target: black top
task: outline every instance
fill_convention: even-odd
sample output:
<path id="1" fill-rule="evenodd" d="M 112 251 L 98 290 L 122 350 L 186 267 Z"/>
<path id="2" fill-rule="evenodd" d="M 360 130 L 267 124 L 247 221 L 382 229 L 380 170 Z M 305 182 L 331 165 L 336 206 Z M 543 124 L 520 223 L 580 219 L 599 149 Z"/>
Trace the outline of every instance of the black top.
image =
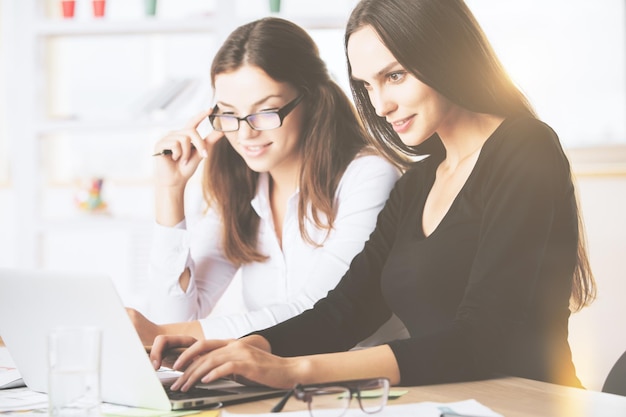
<path id="1" fill-rule="evenodd" d="M 576 201 L 568 162 L 555 133 L 545 124 L 530 117 L 504 121 L 484 144 L 475 167 L 442 221 L 430 236 L 424 236 L 421 220 L 425 201 L 434 181 L 436 169 L 445 156 L 445 151 L 434 154 L 417 164 L 398 181 L 378 219 L 376 229 L 337 287 L 311 309 L 283 323 L 258 333 L 267 338 L 276 355 L 291 356 L 346 350 L 373 332 L 394 313 L 402 320 L 410 333 L 410 338 L 389 343 L 399 364 L 402 385 L 418 385 L 487 378 L 499 375 L 510 375 L 580 387 L 572 361 L 568 340 L 569 302 L 577 249 L 578 229 Z"/>

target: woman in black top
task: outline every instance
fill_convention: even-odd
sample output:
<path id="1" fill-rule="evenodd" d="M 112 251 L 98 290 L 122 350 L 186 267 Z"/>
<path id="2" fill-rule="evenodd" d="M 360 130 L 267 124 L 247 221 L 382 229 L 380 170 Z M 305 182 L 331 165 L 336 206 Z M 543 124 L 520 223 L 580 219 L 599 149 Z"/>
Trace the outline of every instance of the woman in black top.
<path id="1" fill-rule="evenodd" d="M 522 93 L 511 83 L 474 18 L 462 0 L 362 0 L 350 16 L 345 38 L 353 95 L 363 121 L 388 157 L 407 164 L 408 170 L 399 181 L 379 217 L 375 231 L 338 286 L 310 310 L 283 323 L 238 340 L 196 341 L 188 337 L 158 337 L 152 352 L 156 367 L 160 365 L 162 352 L 169 347 L 190 346 L 173 366 L 186 371 L 172 388 L 186 390 L 199 380 L 206 382 L 232 373 L 271 386 L 288 388 L 296 384 L 384 376 L 394 384 L 417 385 L 487 378 L 499 375 L 512 375 L 579 387 L 567 339 L 570 309 L 578 310 L 594 299 L 595 285 L 585 253 L 569 163 L 553 130 L 537 119 Z M 367 349 L 348 352 L 353 345 L 377 329 L 395 312 L 409 330 L 410 338 Z M 428 154 L 421 162 L 410 162 L 413 156 Z"/>

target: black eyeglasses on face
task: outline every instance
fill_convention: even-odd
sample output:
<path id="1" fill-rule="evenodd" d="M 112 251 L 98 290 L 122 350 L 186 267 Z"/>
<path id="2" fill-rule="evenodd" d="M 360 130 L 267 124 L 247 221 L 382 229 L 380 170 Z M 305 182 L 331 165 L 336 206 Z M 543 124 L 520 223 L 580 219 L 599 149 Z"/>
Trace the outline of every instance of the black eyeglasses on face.
<path id="1" fill-rule="evenodd" d="M 362 411 L 369 414 L 381 411 L 387 403 L 389 388 L 389 380 L 385 378 L 366 379 L 337 382 L 314 385 L 297 385 L 291 390 L 272 408 L 271 412 L 281 412 L 291 396 L 307 403 L 311 417 L 319 417 L 315 414 L 327 416 L 341 417 L 349 407 L 352 397 L 356 397 Z M 334 410 L 336 414 L 329 414 L 329 410 Z"/>
<path id="2" fill-rule="evenodd" d="M 230 132 L 237 131 L 240 126 L 240 121 L 246 121 L 251 128 L 258 131 L 275 129 L 281 127 L 284 119 L 304 98 L 304 94 L 301 94 L 281 108 L 276 110 L 250 114 L 242 118 L 228 114 L 216 114 L 219 109 L 217 105 L 213 108 L 213 112 L 209 117 L 210 122 L 215 130 L 223 132 Z"/>

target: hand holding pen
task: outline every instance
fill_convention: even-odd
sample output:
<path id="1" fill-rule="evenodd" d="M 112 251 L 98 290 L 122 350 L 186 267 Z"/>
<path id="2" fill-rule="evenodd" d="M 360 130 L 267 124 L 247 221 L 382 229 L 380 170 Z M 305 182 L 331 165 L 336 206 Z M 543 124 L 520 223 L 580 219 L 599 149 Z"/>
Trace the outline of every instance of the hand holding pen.
<path id="1" fill-rule="evenodd" d="M 204 122 L 205 122 L 212 113 L 214 108 L 203 111 L 190 120 L 182 130 L 172 132 L 167 136 L 157 143 L 156 147 L 157 151 L 152 156 L 171 155 L 173 160 L 178 160 L 180 156 L 185 156 L 186 147 L 168 148 L 163 147 L 165 140 L 172 136 L 181 138 L 186 138 L 186 142 L 191 144 L 193 149 L 199 150 L 200 154 L 203 158 L 207 156 L 207 149 L 205 141 L 209 139 L 209 145 L 220 139 L 223 135 L 217 134 L 220 132 L 213 132 L 204 138 L 201 135 L 198 131 L 198 127 Z M 172 144 L 176 147 L 176 142 Z"/>
<path id="2" fill-rule="evenodd" d="M 194 173 L 202 159 L 207 157 L 210 147 L 224 136 L 222 132 L 211 131 L 205 138 L 198 132 L 198 128 L 212 112 L 212 109 L 203 111 L 195 116 L 181 129 L 168 133 L 156 143 L 154 157 L 161 157 L 156 160 L 156 169 L 157 185 L 178 186 L 184 186 L 188 180 Z"/>
<path id="3" fill-rule="evenodd" d="M 174 226 L 184 219 L 184 191 L 187 183 L 197 169 L 201 161 L 208 156 L 210 148 L 225 135 L 220 131 L 211 131 L 205 138 L 198 132 L 198 128 L 212 112 L 212 108 L 202 112 L 193 117 L 182 129 L 171 132 L 166 135 L 157 142 L 154 149 L 155 171 L 156 222 L 165 226 Z"/>

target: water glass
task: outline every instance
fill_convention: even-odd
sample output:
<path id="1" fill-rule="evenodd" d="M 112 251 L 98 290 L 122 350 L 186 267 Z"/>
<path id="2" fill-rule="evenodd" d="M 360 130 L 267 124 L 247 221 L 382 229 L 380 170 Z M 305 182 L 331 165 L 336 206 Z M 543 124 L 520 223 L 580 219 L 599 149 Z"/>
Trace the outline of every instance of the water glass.
<path id="1" fill-rule="evenodd" d="M 102 338 L 100 328 L 86 326 L 84 327 L 62 327 L 53 329 L 48 336 L 48 377 L 49 415 L 53 417 L 100 417 L 101 393 L 100 382 L 101 346 Z"/>

